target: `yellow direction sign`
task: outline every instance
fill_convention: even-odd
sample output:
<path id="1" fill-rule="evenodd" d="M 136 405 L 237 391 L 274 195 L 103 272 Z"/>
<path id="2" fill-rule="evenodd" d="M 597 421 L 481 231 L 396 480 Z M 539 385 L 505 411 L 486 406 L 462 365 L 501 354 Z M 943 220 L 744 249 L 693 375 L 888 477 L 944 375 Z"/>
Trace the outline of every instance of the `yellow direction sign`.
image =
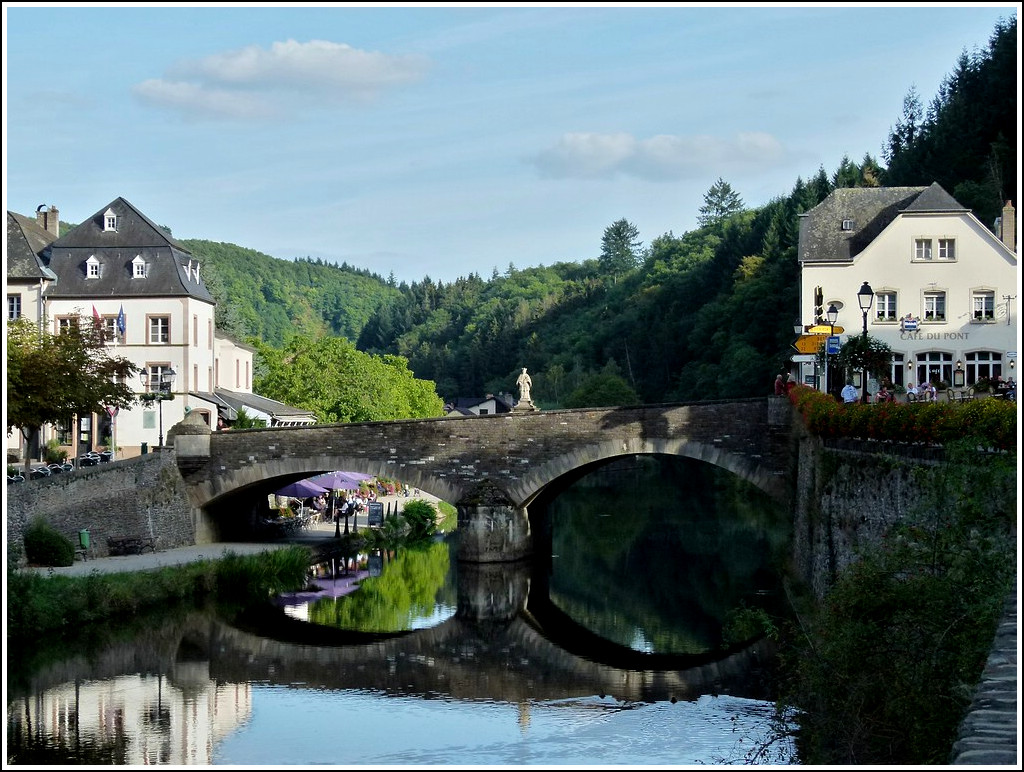
<path id="1" fill-rule="evenodd" d="M 815 335 L 807 334 L 802 335 L 794 342 L 793 346 L 802 354 L 816 354 L 825 343 L 828 337 L 828 333 Z"/>
<path id="2" fill-rule="evenodd" d="M 807 334 L 826 335 L 831 333 L 837 335 L 844 332 L 844 328 L 837 325 L 830 326 L 828 325 L 821 324 L 817 325 L 811 326 L 806 329 Z"/>

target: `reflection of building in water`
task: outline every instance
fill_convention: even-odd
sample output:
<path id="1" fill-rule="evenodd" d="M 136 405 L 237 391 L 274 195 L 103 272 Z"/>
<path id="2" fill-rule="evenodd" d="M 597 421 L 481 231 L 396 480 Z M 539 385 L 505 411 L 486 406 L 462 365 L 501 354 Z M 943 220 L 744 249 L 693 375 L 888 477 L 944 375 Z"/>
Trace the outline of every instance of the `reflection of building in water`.
<path id="1" fill-rule="evenodd" d="M 125 749 L 124 765 L 164 764 L 212 765 L 215 745 L 249 718 L 252 711 L 250 684 L 217 684 L 209 678 L 208 663 L 176 663 L 173 676 L 151 675 L 125 675 L 106 680 L 70 682 L 50 689 L 20 709 L 12 704 L 9 711 L 9 731 L 50 735 L 53 742 L 74 746 L 77 741 L 88 740 L 100 745 L 115 745 Z"/>
<path id="2" fill-rule="evenodd" d="M 528 728 L 530 723 L 530 705 L 528 701 L 520 700 L 517 705 L 518 713 L 518 722 L 521 732 L 525 733 Z"/>

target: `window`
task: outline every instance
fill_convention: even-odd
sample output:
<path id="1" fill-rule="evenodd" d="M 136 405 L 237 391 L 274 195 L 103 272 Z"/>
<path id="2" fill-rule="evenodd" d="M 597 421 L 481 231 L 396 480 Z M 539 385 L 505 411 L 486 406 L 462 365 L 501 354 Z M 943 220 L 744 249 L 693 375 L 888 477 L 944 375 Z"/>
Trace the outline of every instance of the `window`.
<path id="1" fill-rule="evenodd" d="M 8 305 L 8 320 L 10 321 L 17 320 L 21 315 L 21 311 L 22 307 L 20 294 L 7 295 Z"/>
<path id="2" fill-rule="evenodd" d="M 956 255 L 955 250 L 955 240 L 950 238 L 938 239 L 938 259 L 951 261 L 955 259 Z"/>
<path id="3" fill-rule="evenodd" d="M 981 322 L 994 321 L 994 292 L 989 290 L 975 290 L 972 294 L 972 320 L 976 322 Z"/>
<path id="4" fill-rule="evenodd" d="M 932 240 L 920 238 L 915 240 L 915 252 L 914 256 L 916 260 L 932 260 Z"/>
<path id="5" fill-rule="evenodd" d="M 72 436 L 73 438 L 71 423 L 69 419 L 60 419 L 56 425 L 56 437 L 59 445 L 72 445 Z"/>
<path id="6" fill-rule="evenodd" d="M 852 219 L 843 219 L 841 226 L 842 231 L 852 231 L 854 224 Z"/>
<path id="7" fill-rule="evenodd" d="M 983 378 L 994 378 L 1002 374 L 1002 356 L 1000 352 L 994 351 L 967 352 L 965 356 L 966 364 L 966 384 L 971 385 Z"/>
<path id="8" fill-rule="evenodd" d="M 103 317 L 101 320 L 101 327 L 103 334 L 103 338 L 106 343 L 114 343 L 117 339 L 117 317 Z"/>
<path id="9" fill-rule="evenodd" d="M 952 383 L 953 362 L 951 353 L 930 351 L 932 352 L 920 352 L 916 355 L 917 363 L 917 383 L 934 383 L 945 389 Z"/>
<path id="10" fill-rule="evenodd" d="M 136 256 L 132 262 L 132 274 L 133 278 L 146 278 L 146 264 L 141 256 Z"/>
<path id="11" fill-rule="evenodd" d="M 90 256 L 86 261 L 86 278 L 91 279 L 95 279 L 100 278 L 100 263 L 95 256 Z"/>
<path id="12" fill-rule="evenodd" d="M 77 317 L 61 317 L 56 320 L 57 326 L 57 333 L 62 334 L 78 327 L 79 321 Z"/>
<path id="13" fill-rule="evenodd" d="M 893 353 L 891 358 L 890 371 L 888 377 L 891 383 L 895 385 L 904 385 L 905 369 L 903 353 Z"/>
<path id="14" fill-rule="evenodd" d="M 170 343 L 169 326 L 169 317 L 163 316 L 149 317 L 149 341 L 151 344 Z"/>
<path id="15" fill-rule="evenodd" d="M 169 375 L 166 384 L 164 374 L 172 369 L 170 365 L 165 363 L 147 365 L 145 385 L 148 392 L 169 392 L 173 386 L 169 381 Z"/>
<path id="16" fill-rule="evenodd" d="M 104 213 L 104 232 L 116 232 L 117 228 L 117 217 L 113 210 L 109 209 Z"/>
<path id="17" fill-rule="evenodd" d="M 924 294 L 924 322 L 944 322 L 946 317 L 946 296 L 945 292 L 928 292 Z"/>
<path id="18" fill-rule="evenodd" d="M 876 321 L 889 322 L 895 322 L 898 317 L 896 303 L 896 293 L 893 291 L 881 291 L 876 293 L 875 299 L 876 301 Z"/>

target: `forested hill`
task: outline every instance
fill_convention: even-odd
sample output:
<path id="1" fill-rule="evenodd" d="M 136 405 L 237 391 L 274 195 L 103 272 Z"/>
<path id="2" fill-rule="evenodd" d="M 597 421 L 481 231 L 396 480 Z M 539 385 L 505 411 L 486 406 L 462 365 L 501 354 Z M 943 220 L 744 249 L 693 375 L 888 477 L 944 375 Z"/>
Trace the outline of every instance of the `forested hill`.
<path id="1" fill-rule="evenodd" d="M 231 244 L 192 239 L 179 242 L 203 261 L 206 271 L 205 278 L 212 294 L 218 300 L 217 323 L 219 328 L 240 340 L 254 338 L 279 348 L 290 335 L 299 334 L 315 337 L 330 335 L 344 337 L 354 342 L 371 316 L 381 304 L 395 303 L 401 296 L 401 291 L 378 276 L 346 266 L 310 259 L 284 260 Z"/>
<path id="2" fill-rule="evenodd" d="M 363 352 L 404 356 L 416 378 L 433 381 L 443 399 L 513 390 L 519 367 L 530 368 L 534 398 L 541 407 L 623 404 L 764 394 L 791 354 L 793 311 L 798 308 L 799 268 L 796 255 L 799 216 L 838 187 L 940 184 L 992 228 L 1005 199 L 1019 207 L 1016 171 L 1018 162 L 1016 16 L 996 26 L 986 50 L 961 55 L 926 110 L 912 86 L 888 138 L 878 138 L 886 167 L 866 152 L 859 164 L 846 159 L 830 174 L 822 169 L 759 209 L 745 209 L 740 194 L 721 179 L 707 191 L 696 230 L 677 237 L 670 232 L 643 246 L 636 239 L 636 228 L 624 218 L 594 237 L 595 259 L 519 271 L 500 255 L 477 256 L 492 264 L 509 263 L 509 271 L 486 280 L 472 274 L 449 284 L 424 281 L 399 286 L 367 272 L 307 259 L 284 261 L 232 245 L 194 240 L 182 242 L 203 260 L 207 280 L 218 303 L 218 325 L 241 340 L 253 339 L 279 348 L 290 336 L 346 338 Z M 260 392 L 301 407 L 301 394 Z"/>

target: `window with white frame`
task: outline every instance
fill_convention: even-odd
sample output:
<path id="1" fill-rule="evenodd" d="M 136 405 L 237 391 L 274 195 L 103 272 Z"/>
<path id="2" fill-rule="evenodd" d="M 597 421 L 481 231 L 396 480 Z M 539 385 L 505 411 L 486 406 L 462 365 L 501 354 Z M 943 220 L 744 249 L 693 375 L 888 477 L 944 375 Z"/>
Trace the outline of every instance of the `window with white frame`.
<path id="1" fill-rule="evenodd" d="M 146 278 L 146 264 L 144 260 L 141 256 L 136 256 L 132 262 L 132 274 L 133 278 Z"/>
<path id="2" fill-rule="evenodd" d="M 117 231 L 117 217 L 113 210 L 109 209 L 104 214 L 104 231 L 108 232 Z"/>
<path id="3" fill-rule="evenodd" d="M 852 231 L 854 226 L 853 220 L 845 217 L 842 221 L 841 226 L 842 231 Z"/>
<path id="4" fill-rule="evenodd" d="M 994 378 L 1002 374 L 1002 354 L 997 351 L 978 351 L 965 353 L 966 367 L 966 381 L 969 386 L 983 378 Z"/>
<path id="5" fill-rule="evenodd" d="M 876 293 L 875 299 L 876 321 L 885 322 L 894 322 L 898 319 L 896 300 L 897 302 L 897 296 L 895 291 L 883 290 Z"/>
<path id="6" fill-rule="evenodd" d="M 924 293 L 924 322 L 944 322 L 946 318 L 946 293 L 942 291 L 935 291 Z"/>
<path id="7" fill-rule="evenodd" d="M 923 384 L 934 383 L 943 388 L 947 388 L 952 383 L 953 361 L 952 354 L 944 352 L 926 351 L 916 354 L 917 366 L 917 382 Z"/>
<path id="8" fill-rule="evenodd" d="M 937 244 L 937 256 L 939 260 L 943 260 L 950 261 L 955 260 L 956 255 L 955 246 L 955 240 L 951 238 L 939 238 Z"/>
<path id="9" fill-rule="evenodd" d="M 103 317 L 101 320 L 101 326 L 103 337 L 105 343 L 114 343 L 117 339 L 117 317 Z"/>
<path id="10" fill-rule="evenodd" d="M 169 324 L 170 320 L 168 316 L 154 316 L 149 318 L 149 343 L 154 344 L 170 343 Z"/>
<path id="11" fill-rule="evenodd" d="M 57 334 L 62 334 L 78 327 L 79 323 L 79 319 L 76 317 L 60 317 L 56 319 Z"/>
<path id="12" fill-rule="evenodd" d="M 932 260 L 932 240 L 924 238 L 916 238 L 914 244 L 914 256 L 915 260 Z"/>
<path id="13" fill-rule="evenodd" d="M 86 261 L 86 278 L 91 279 L 95 279 L 100 278 L 100 261 L 94 256 L 90 256 Z"/>
<path id="14" fill-rule="evenodd" d="M 895 352 L 891 355 L 891 361 L 889 379 L 892 384 L 901 386 L 904 385 L 905 370 L 904 367 L 904 354 Z"/>
<path id="15" fill-rule="evenodd" d="M 173 386 L 168 373 L 172 370 L 171 365 L 167 363 L 162 363 L 158 364 L 149 364 L 146 368 L 146 387 L 148 392 L 152 393 L 169 392 Z"/>
<path id="16" fill-rule="evenodd" d="M 17 320 L 21 316 L 22 308 L 22 299 L 20 294 L 12 294 L 7 296 L 8 308 L 8 320 L 11 321 Z"/>
<path id="17" fill-rule="evenodd" d="M 974 290 L 972 293 L 972 320 L 976 322 L 994 321 L 995 309 L 995 293 L 991 290 Z"/>
<path id="18" fill-rule="evenodd" d="M 73 435 L 71 421 L 68 419 L 59 419 L 55 425 L 56 431 L 56 438 L 59 445 L 71 445 L 72 443 Z"/>

